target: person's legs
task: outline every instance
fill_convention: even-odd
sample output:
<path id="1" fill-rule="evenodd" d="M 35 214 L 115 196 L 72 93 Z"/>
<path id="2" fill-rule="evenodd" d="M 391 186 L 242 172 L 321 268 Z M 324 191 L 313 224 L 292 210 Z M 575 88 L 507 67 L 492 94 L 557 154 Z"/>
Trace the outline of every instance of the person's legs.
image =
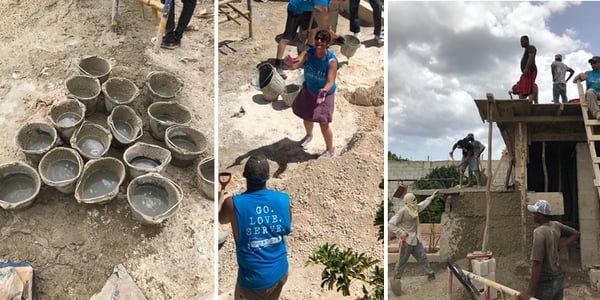
<path id="1" fill-rule="evenodd" d="M 372 8 L 372 12 L 374 25 L 374 34 L 377 38 L 381 36 L 381 1 L 379 0 L 369 0 L 369 2 Z"/>
<path id="2" fill-rule="evenodd" d="M 560 91 L 560 87 L 558 83 L 554 83 L 553 86 L 553 90 L 552 88 L 553 94 L 553 103 L 558 103 L 559 99 Z"/>
<path id="3" fill-rule="evenodd" d="M 329 125 L 329 123 L 320 123 L 320 128 L 324 138 L 326 146 L 326 150 L 331 154 L 335 154 L 335 150 L 333 146 L 333 134 L 331 129 Z"/>
<path id="4" fill-rule="evenodd" d="M 562 103 L 567 103 L 568 101 L 566 91 L 566 83 L 561 83 L 560 86 L 560 95 L 562 99 Z"/>
<path id="5" fill-rule="evenodd" d="M 414 247 L 413 251 L 413 255 L 417 261 L 418 264 L 429 277 L 430 279 L 434 279 L 435 278 L 434 271 L 431 269 L 429 264 L 422 244 L 420 240 L 418 240 L 418 244 Z"/>
<path id="6" fill-rule="evenodd" d="M 304 128 L 305 126 L 306 136 L 312 137 L 312 135 L 314 124 L 312 121 L 304 120 L 303 119 Z"/>
<path id="7" fill-rule="evenodd" d="M 592 118 L 595 118 L 600 120 L 600 108 L 597 102 L 598 98 L 598 96 L 597 92 L 593 89 L 588 89 L 585 94 L 587 105 Z"/>
<path id="8" fill-rule="evenodd" d="M 268 288 L 260 290 L 253 290 L 247 289 L 241 286 L 237 283 L 235 288 L 234 295 L 234 300 L 275 300 L 279 299 L 282 289 L 285 284 L 287 280 L 288 275 L 287 273 L 272 286 Z"/>
<path id="9" fill-rule="evenodd" d="M 399 279 L 401 278 L 406 266 L 406 264 L 412 252 L 414 247 L 409 245 L 405 243 L 403 243 L 400 252 L 400 258 L 398 262 L 396 264 L 394 268 L 394 277 L 395 279 Z"/>
<path id="10" fill-rule="evenodd" d="M 359 13 L 358 15 L 360 0 L 350 0 L 349 4 L 350 16 L 350 31 L 354 33 L 355 34 L 359 34 L 360 32 L 360 24 Z"/>
<path id="11" fill-rule="evenodd" d="M 175 31 L 176 37 L 177 39 L 181 39 L 184 32 L 191 20 L 196 6 L 196 0 L 182 0 L 183 4 L 183 7 L 180 15 L 178 21 Z"/>

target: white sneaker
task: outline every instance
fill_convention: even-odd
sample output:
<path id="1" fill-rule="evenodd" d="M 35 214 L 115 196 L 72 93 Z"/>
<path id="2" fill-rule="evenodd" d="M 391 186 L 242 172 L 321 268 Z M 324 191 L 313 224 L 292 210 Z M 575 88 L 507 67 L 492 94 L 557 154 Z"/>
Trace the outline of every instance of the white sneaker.
<path id="1" fill-rule="evenodd" d="M 319 157 L 319 159 L 324 158 L 330 158 L 335 157 L 335 151 L 331 152 L 330 152 L 326 150 L 326 151 L 323 152 Z"/>
<path id="2" fill-rule="evenodd" d="M 378 45 L 379 46 L 383 46 L 384 44 L 384 37 L 383 35 L 377 36 L 375 34 L 374 38 Z"/>
<path id="3" fill-rule="evenodd" d="M 355 32 L 357 33 L 353 33 L 353 36 L 358 39 L 360 40 L 361 38 L 361 33 L 359 32 Z"/>

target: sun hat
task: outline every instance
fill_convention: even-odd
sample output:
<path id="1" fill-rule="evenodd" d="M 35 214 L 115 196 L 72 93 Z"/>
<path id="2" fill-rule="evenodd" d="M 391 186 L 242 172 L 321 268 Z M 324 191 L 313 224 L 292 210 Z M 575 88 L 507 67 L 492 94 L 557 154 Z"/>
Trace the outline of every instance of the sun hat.
<path id="1" fill-rule="evenodd" d="M 531 205 L 527 205 L 528 211 L 529 211 L 533 213 L 539 213 L 545 215 L 549 215 L 551 214 L 551 210 L 550 205 L 546 200 L 538 200 L 535 204 Z"/>

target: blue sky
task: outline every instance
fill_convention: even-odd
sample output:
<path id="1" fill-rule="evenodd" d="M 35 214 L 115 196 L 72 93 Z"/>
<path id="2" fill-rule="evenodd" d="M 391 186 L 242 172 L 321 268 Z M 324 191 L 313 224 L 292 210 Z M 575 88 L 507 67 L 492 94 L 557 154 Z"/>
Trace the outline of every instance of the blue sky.
<path id="1" fill-rule="evenodd" d="M 478 140 L 487 145 L 488 123 L 483 123 L 472 99 L 484 99 L 487 92 L 493 93 L 496 99 L 509 99 L 508 91 L 521 74 L 519 65 L 523 52 L 518 38 L 523 35 L 529 35 L 531 44 L 537 47 L 536 63 L 538 68 L 537 83 L 540 90 L 539 103 L 552 103 L 552 83 L 550 69 L 555 54 L 561 53 L 565 63 L 575 70 L 575 74 L 591 69 L 587 61 L 592 55 L 600 55 L 600 44 L 597 27 L 600 2 L 446 2 L 417 2 L 391 1 L 387 4 L 388 82 L 388 150 L 411 160 L 446 160 L 453 144 L 468 133 L 473 132 Z M 499 159 L 504 145 L 498 130 L 494 125 L 492 154 L 494 159 Z M 578 98 L 576 85 L 567 83 L 567 95 L 569 99 Z M 455 150 L 455 157 L 460 158 L 460 152 Z"/>

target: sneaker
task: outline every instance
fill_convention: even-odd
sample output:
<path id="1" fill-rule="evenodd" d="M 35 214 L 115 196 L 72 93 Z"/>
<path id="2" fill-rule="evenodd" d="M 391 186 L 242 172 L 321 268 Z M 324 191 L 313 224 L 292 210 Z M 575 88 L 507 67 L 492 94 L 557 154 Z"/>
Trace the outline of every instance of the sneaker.
<path id="1" fill-rule="evenodd" d="M 319 157 L 320 158 L 330 158 L 335 157 L 335 151 L 331 152 L 327 150 L 323 152 Z"/>
<path id="2" fill-rule="evenodd" d="M 378 45 L 379 46 L 383 46 L 384 44 L 384 36 L 382 35 L 378 35 L 380 36 L 375 35 L 374 38 Z"/>
<path id="3" fill-rule="evenodd" d="M 361 33 L 359 32 L 355 32 L 357 33 L 353 33 L 353 36 L 358 39 L 360 40 L 361 38 Z"/>
<path id="4" fill-rule="evenodd" d="M 172 39 L 163 39 L 163 41 L 161 43 L 161 48 L 168 49 L 172 50 L 180 46 L 180 40 Z"/>
<path id="5" fill-rule="evenodd" d="M 300 147 L 305 148 L 312 140 L 312 136 L 307 135 L 307 136 L 304 137 L 300 142 Z"/>
<path id="6" fill-rule="evenodd" d="M 431 273 L 429 274 L 428 275 L 428 280 L 435 280 L 435 273 Z"/>

